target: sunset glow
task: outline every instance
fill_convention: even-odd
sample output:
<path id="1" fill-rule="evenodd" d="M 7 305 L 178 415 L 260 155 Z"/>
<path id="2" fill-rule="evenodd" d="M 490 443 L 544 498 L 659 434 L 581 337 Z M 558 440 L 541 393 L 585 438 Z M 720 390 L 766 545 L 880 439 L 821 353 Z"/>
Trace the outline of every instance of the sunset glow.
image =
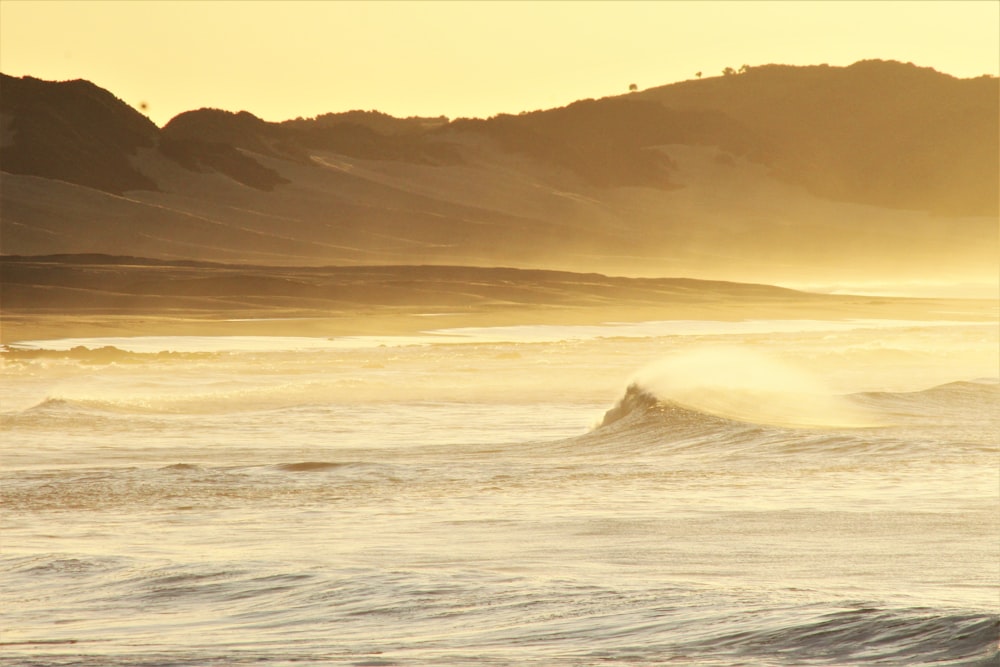
<path id="1" fill-rule="evenodd" d="M 161 125 L 178 113 L 203 106 L 248 111 L 270 121 L 352 109 L 375 109 L 398 116 L 481 117 L 558 106 L 580 99 L 625 93 L 633 82 L 641 89 L 702 76 L 717 76 L 725 68 L 772 63 L 847 65 L 867 57 L 908 61 L 963 78 L 998 73 L 1000 4 L 993 2 L 193 2 L 39 2 L 4 0 L 0 5 L 0 67 L 6 74 L 56 80 L 84 78 L 113 91 Z"/>
<path id="2" fill-rule="evenodd" d="M 579 667 L 587 665 L 924 666 L 997 664 L 1000 462 L 1000 161 L 1000 1 L 976 2 L 557 2 L 0 1 L 0 663 L 86 667 L 236 666 Z"/>

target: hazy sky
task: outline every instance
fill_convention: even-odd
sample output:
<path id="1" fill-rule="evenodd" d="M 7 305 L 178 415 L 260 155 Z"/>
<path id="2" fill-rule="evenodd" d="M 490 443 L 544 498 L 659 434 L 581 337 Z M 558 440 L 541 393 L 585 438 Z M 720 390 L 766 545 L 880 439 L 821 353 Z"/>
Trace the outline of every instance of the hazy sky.
<path id="1" fill-rule="evenodd" d="M 375 109 L 396 115 L 482 116 L 563 105 L 578 99 L 624 93 L 632 82 L 644 88 L 692 78 L 697 70 L 714 77 L 725 67 L 773 63 L 846 65 L 866 57 L 909 61 L 961 77 L 996 74 L 1000 68 L 1000 1 L 959 2 L 907 1 L 657 2 L 195 2 L 113 2 L 0 0 L 0 71 L 57 80 L 88 78 L 134 106 L 148 103 L 148 115 L 160 125 L 181 111 L 204 107 L 247 110 L 270 121 L 354 109 Z"/>

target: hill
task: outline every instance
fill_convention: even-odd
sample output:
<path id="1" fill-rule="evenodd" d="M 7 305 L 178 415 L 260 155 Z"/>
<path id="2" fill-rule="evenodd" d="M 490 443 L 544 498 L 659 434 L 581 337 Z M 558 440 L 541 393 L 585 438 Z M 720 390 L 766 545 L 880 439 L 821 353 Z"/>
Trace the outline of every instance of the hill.
<path id="1" fill-rule="evenodd" d="M 911 65 L 875 61 L 844 68 L 766 66 L 729 76 L 690 81 L 613 98 L 580 101 L 561 108 L 489 119 L 393 118 L 382 113 L 357 111 L 270 124 L 246 112 L 203 109 L 180 114 L 161 129 L 96 85 L 80 81 L 57 83 L 3 76 L 0 82 L 0 214 L 4 254 L 109 253 L 161 258 L 273 264 L 434 264 L 499 265 L 641 275 L 683 275 L 757 281 L 927 277 L 974 279 L 995 273 L 997 185 L 997 79 L 960 80 Z"/>
<path id="2" fill-rule="evenodd" d="M 754 132 L 770 150 L 766 161 L 784 181 L 804 185 L 817 194 L 842 200 L 896 208 L 928 210 L 945 215 L 997 215 L 1000 198 L 1000 164 L 998 160 L 1000 99 L 997 78 L 958 79 L 929 69 L 890 61 L 868 60 L 844 68 L 824 66 L 802 67 L 771 65 L 750 68 L 738 74 L 660 87 L 642 92 L 637 96 L 678 110 L 707 109 L 722 111 Z"/>
<path id="3" fill-rule="evenodd" d="M 0 107 L 5 125 L 12 125 L 13 137 L 0 148 L 0 165 L 5 172 L 40 176 L 75 183 L 117 194 L 133 189 L 156 189 L 156 184 L 132 165 L 128 157 L 141 147 L 155 147 L 159 130 L 150 120 L 108 92 L 87 81 L 49 82 L 28 77 L 18 78 L 3 76 L 0 82 Z"/>

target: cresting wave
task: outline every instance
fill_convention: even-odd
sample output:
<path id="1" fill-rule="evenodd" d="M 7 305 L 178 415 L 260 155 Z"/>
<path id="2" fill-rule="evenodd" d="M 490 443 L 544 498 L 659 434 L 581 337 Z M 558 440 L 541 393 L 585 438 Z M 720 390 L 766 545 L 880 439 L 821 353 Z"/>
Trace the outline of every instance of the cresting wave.
<path id="1" fill-rule="evenodd" d="M 706 398 L 694 398 L 684 402 L 667 398 L 662 398 L 653 391 L 634 381 L 627 388 L 621 399 L 605 413 L 597 429 L 603 429 L 612 426 L 619 430 L 629 427 L 639 428 L 655 424 L 676 429 L 702 426 L 706 428 L 740 430 L 766 427 L 802 429 L 807 425 L 792 423 L 780 423 L 776 420 L 756 417 L 748 414 L 726 414 L 738 411 L 722 409 L 724 401 L 731 405 L 745 398 L 737 395 L 726 396 L 717 392 Z M 836 425 L 831 419 L 827 429 L 822 429 L 819 424 L 808 423 L 808 430 L 828 430 L 836 428 L 856 428 L 859 424 Z M 699 407 L 698 403 L 709 403 L 711 407 Z"/>
<path id="2" fill-rule="evenodd" d="M 796 427 L 860 427 L 877 425 L 877 418 L 833 393 L 823 379 L 781 360 L 748 348 L 723 345 L 709 345 L 686 350 L 667 357 L 640 370 L 631 382 L 660 400 L 698 411 L 743 422 Z"/>
<path id="3" fill-rule="evenodd" d="M 919 417 L 933 411 L 932 417 L 940 417 L 943 413 L 972 410 L 980 412 L 985 421 L 996 420 L 995 407 L 1000 397 L 1000 383 L 992 379 L 973 381 L 956 381 L 914 392 L 864 392 L 843 397 L 847 401 L 873 412 L 878 411 L 880 418 L 885 419 L 890 412 L 897 416 Z M 701 410 L 683 405 L 677 401 L 661 398 L 654 391 L 634 381 L 626 389 L 625 393 L 612 408 L 606 412 L 598 427 L 603 428 L 627 418 L 653 414 L 668 416 L 675 421 L 682 415 L 688 418 L 717 423 L 724 421 L 754 423 L 758 420 L 714 414 L 707 410 Z"/>
<path id="4" fill-rule="evenodd" d="M 1000 415 L 996 409 L 1000 396 L 1000 386 L 993 380 L 970 382 L 954 382 L 915 392 L 885 392 L 852 394 L 841 397 L 842 403 L 867 416 L 868 425 L 853 423 L 824 426 L 773 423 L 769 420 L 735 417 L 665 399 L 634 381 L 613 407 L 609 409 L 591 432 L 567 441 L 566 452 L 656 453 L 662 456 L 709 456 L 718 464 L 733 457 L 761 462 L 772 459 L 779 465 L 788 466 L 787 456 L 815 455 L 818 462 L 828 455 L 875 456 L 901 460 L 931 460 L 947 452 L 951 455 L 982 456 L 1000 454 Z M 968 424 L 969 415 L 976 416 L 976 424 Z"/>
<path id="5" fill-rule="evenodd" d="M 211 357 L 164 358 L 114 350 L 0 357 L 3 372 L 0 516 L 5 538 L 0 561 L 1 665 L 130 666 L 270 665 L 510 665 L 544 667 L 614 664 L 773 667 L 806 665 L 981 666 L 997 664 L 996 570 L 1000 383 L 979 378 L 996 374 L 996 329 L 971 327 L 682 336 L 552 342 L 213 352 Z"/>
<path id="6" fill-rule="evenodd" d="M 596 426 L 598 432 L 612 426 L 619 431 L 629 425 L 635 428 L 657 424 L 675 428 L 725 428 L 772 427 L 811 431 L 854 430 L 869 431 L 908 422 L 929 422 L 977 413 L 982 422 L 1000 427 L 1000 415 L 995 407 L 1000 399 L 1000 383 L 995 379 L 956 381 L 914 392 L 864 392 L 841 396 L 826 395 L 821 402 L 816 396 L 780 395 L 749 391 L 744 387 L 687 383 L 682 390 L 678 381 L 669 386 L 660 375 L 651 381 L 648 369 L 637 374 L 615 405 L 606 411 Z M 332 408 L 320 399 L 326 385 L 312 384 L 246 388 L 228 386 L 211 391 L 194 389 L 186 394 L 175 387 L 171 393 L 82 397 L 51 396 L 23 410 L 6 411 L 3 415 L 5 424 L 21 426 L 40 420 L 46 423 L 57 419 L 102 421 L 147 415 L 152 418 L 236 413 L 270 415 Z M 832 409 L 823 415 L 819 410 L 820 405 Z"/>

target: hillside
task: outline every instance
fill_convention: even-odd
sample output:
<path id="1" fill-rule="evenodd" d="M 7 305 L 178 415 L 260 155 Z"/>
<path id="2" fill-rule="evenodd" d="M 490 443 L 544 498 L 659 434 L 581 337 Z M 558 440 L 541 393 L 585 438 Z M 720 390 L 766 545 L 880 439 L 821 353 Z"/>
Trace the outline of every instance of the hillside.
<path id="1" fill-rule="evenodd" d="M 738 74 L 659 87 L 639 93 L 637 97 L 680 110 L 719 110 L 747 127 L 770 149 L 767 162 L 783 180 L 804 185 L 817 194 L 842 200 L 896 208 L 928 210 L 945 215 L 996 215 L 1000 201 L 1000 163 L 998 159 L 1000 102 L 997 78 L 985 77 L 963 80 L 910 64 L 872 60 L 842 68 L 825 66 L 799 67 L 772 65 L 751 68 Z"/>
<path id="2" fill-rule="evenodd" d="M 977 279 L 995 272 L 997 185 L 997 79 L 960 80 L 910 65 L 866 61 L 847 68 L 765 66 L 736 75 L 684 82 L 615 98 L 580 101 L 558 109 L 488 119 L 394 118 L 375 112 L 351 112 L 270 124 L 246 112 L 205 109 L 182 113 L 160 129 L 108 92 L 84 81 L 57 83 L 3 76 L 0 82 L 0 229 L 3 254 L 106 253 L 160 258 L 271 264 L 432 264 L 499 265 L 639 275 L 682 275 L 756 281 L 925 277 L 931 265 L 936 278 Z"/>
<path id="3" fill-rule="evenodd" d="M 27 77 L 21 79 L 3 76 L 0 82 L 0 108 L 5 126 L 9 125 L 13 136 L 0 147 L 0 164 L 5 172 L 40 176 L 79 184 L 116 194 L 135 189 L 156 189 L 156 184 L 134 167 L 129 158 L 139 147 L 156 147 L 159 129 L 147 118 L 108 92 L 87 81 L 49 82 Z"/>

